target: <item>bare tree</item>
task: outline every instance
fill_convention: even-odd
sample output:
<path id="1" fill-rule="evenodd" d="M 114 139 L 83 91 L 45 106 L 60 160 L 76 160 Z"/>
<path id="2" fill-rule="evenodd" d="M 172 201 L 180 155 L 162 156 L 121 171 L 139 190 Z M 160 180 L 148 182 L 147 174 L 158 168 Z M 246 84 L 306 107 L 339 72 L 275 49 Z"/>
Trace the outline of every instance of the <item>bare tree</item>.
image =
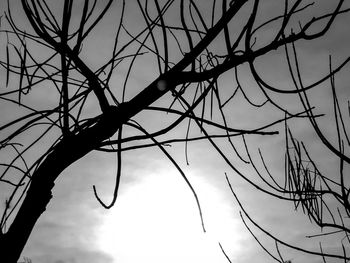
<path id="1" fill-rule="evenodd" d="M 287 48 L 286 55 L 288 59 L 289 70 L 296 90 L 300 91 L 298 95 L 302 106 L 307 114 L 307 118 L 318 140 L 330 157 L 336 160 L 338 164 L 324 172 L 321 164 L 322 160 L 318 154 L 309 150 L 306 142 L 300 141 L 293 135 L 293 126 L 289 126 L 286 120 L 285 125 L 285 176 L 283 182 L 279 183 L 276 176 L 272 174 L 267 170 L 265 171 L 269 178 L 255 168 L 256 173 L 262 180 L 270 193 L 294 203 L 295 210 L 299 210 L 306 215 L 311 222 L 319 227 L 319 233 L 305 236 L 309 239 L 331 237 L 338 242 L 335 246 L 339 246 L 338 252 L 327 252 L 320 241 L 318 251 L 305 248 L 287 243 L 263 228 L 247 213 L 230 185 L 233 194 L 242 209 L 243 213 L 251 224 L 275 241 L 277 257 L 273 255 L 272 251 L 259 242 L 263 249 L 278 261 L 283 262 L 291 262 L 284 261 L 278 246 L 285 246 L 309 254 L 320 256 L 325 263 L 330 259 L 339 259 L 345 262 L 349 262 L 349 230 L 348 221 L 350 213 L 349 206 L 349 197 L 350 193 L 349 184 L 346 174 L 349 167 L 349 149 L 348 120 L 345 116 L 336 91 L 334 71 L 331 58 L 329 58 L 329 87 L 331 95 L 330 99 L 333 106 L 332 121 L 334 136 L 327 135 L 320 124 L 323 114 L 316 114 L 316 109 L 310 101 L 310 97 L 301 77 L 299 61 L 294 45 L 291 53 L 294 60 L 291 59 Z M 242 216 L 244 222 L 251 233 L 255 236 Z M 262 163 L 266 166 L 263 156 L 260 154 Z M 349 113 L 349 100 L 345 112 Z M 251 162 L 254 166 L 254 161 L 250 158 Z"/>
<path id="2" fill-rule="evenodd" d="M 329 193 L 328 181 L 317 172 L 309 173 L 307 168 L 303 169 L 302 150 L 307 154 L 306 148 L 301 147 L 289 132 L 287 151 L 289 188 L 275 188 L 267 190 L 252 181 L 231 162 L 231 157 L 222 150 L 217 140 L 227 142 L 236 153 L 236 157 L 247 163 L 237 149 L 232 137 L 240 137 L 244 143 L 248 135 L 277 136 L 278 132 L 270 129 L 275 125 L 293 118 L 309 118 L 318 132 L 316 118 L 305 96 L 306 91 L 329 79 L 347 63 L 347 58 L 328 74 L 311 85 L 299 87 L 301 80 L 295 80 L 298 89 L 277 88 L 267 84 L 259 74 L 255 64 L 258 58 L 292 46 L 300 40 L 312 41 L 324 35 L 336 21 L 337 16 L 345 14 L 348 10 L 343 8 L 344 0 L 335 1 L 330 11 L 308 17 L 316 3 L 301 0 L 280 2 L 280 13 L 267 14 L 261 11 L 266 3 L 258 0 L 210 1 L 179 0 L 155 1 L 75 1 L 71 0 L 59 1 L 60 8 L 55 7 L 57 2 L 30 0 L 21 0 L 21 9 L 27 21 L 21 21 L 13 10 L 18 7 L 16 1 L 7 1 L 7 10 L 2 17 L 1 34 L 6 43 L 1 65 L 7 72 L 2 84 L 7 87 L 0 92 L 1 101 L 18 109 L 18 114 L 11 116 L 0 126 L 1 134 L 0 148 L 6 157 L 1 163 L 2 170 L 0 181 L 8 194 L 4 200 L 5 206 L 2 212 L 0 240 L 1 256 L 8 263 L 17 262 L 34 226 L 51 199 L 55 181 L 67 167 L 83 158 L 91 151 L 99 151 L 117 153 L 118 166 L 112 202 L 107 204 L 101 200 L 95 187 L 94 192 L 97 199 L 104 208 L 113 207 L 117 197 L 120 179 L 122 175 L 123 153 L 140 148 L 159 148 L 167 159 L 176 167 L 192 191 L 201 216 L 200 203 L 194 190 L 180 166 L 166 149 L 166 145 L 182 141 L 186 147 L 192 141 L 207 140 L 237 174 L 259 189 L 269 194 L 276 195 L 272 190 L 279 190 L 279 196 L 302 205 L 313 219 L 322 226 L 316 200 Z M 224 111 L 238 93 L 243 94 L 246 102 L 257 109 L 268 106 L 283 114 L 282 118 L 270 120 L 249 129 L 231 127 L 229 119 L 231 113 Z M 85 44 L 108 15 L 113 15 L 116 25 L 109 56 L 101 65 L 88 65 L 89 51 Z M 132 74 L 137 74 L 137 64 L 145 58 L 154 61 L 155 70 L 150 83 L 129 99 L 128 91 L 136 92 L 130 83 Z M 258 85 L 264 101 L 260 104 L 253 103 L 246 95 L 240 83 L 238 68 L 249 65 L 249 70 Z M 152 115 L 172 120 L 168 126 L 160 125 L 157 131 L 147 131 L 146 123 L 136 122 L 134 118 L 137 114 L 147 110 Z M 300 95 L 305 107 L 291 111 L 277 103 L 271 94 L 287 93 L 291 96 Z M 144 28 L 131 29 L 126 17 L 129 5 L 136 5 Z M 171 137 L 171 131 L 187 119 L 188 123 L 181 137 Z M 57 98 L 53 103 L 43 100 L 39 103 L 32 100 L 50 91 Z M 348 188 L 340 181 L 345 192 L 333 196 L 342 204 L 348 204 Z M 339 147 L 333 151 L 345 162 L 343 144 L 339 141 Z M 315 177 L 322 181 L 327 190 L 313 188 Z M 223 85 L 221 80 L 226 74 L 234 78 L 230 85 Z M 191 136 L 189 132 L 195 125 L 200 131 L 199 135 Z M 116 83 L 112 81 L 119 71 L 125 73 Z M 273 33 L 268 36 L 260 33 L 271 27 Z M 338 104 L 334 96 L 336 117 L 339 121 Z M 162 97 L 169 98 L 166 102 L 154 105 Z M 339 230 L 346 231 L 346 226 L 339 224 Z M 295 158 L 290 157 L 293 150 L 297 153 Z M 114 10 L 113 5 L 118 6 L 118 11 Z M 325 138 L 319 130 L 319 137 Z"/>

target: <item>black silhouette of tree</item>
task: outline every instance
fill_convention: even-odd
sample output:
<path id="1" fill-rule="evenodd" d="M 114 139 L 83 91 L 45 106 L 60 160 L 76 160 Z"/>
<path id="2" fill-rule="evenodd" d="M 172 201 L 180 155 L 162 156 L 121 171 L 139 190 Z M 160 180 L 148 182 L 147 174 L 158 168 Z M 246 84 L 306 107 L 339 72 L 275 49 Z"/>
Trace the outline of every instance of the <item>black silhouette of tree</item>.
<path id="1" fill-rule="evenodd" d="M 338 134 L 338 147 L 333 146 L 318 127 L 316 114 L 308 99 L 307 91 L 330 79 L 334 84 L 334 75 L 348 63 L 348 58 L 330 70 L 329 74 L 309 85 L 304 86 L 298 66 L 298 60 L 289 58 L 290 53 L 296 55 L 295 43 L 302 41 L 312 43 L 327 33 L 338 17 L 347 13 L 343 0 L 331 2 L 332 9 L 316 15 L 312 12 L 317 3 L 300 0 L 281 2 L 279 12 L 263 12 L 266 2 L 257 0 L 207 1 L 184 0 L 144 1 L 85 0 L 76 2 L 72 0 L 58 1 L 21 0 L 21 7 L 16 2 L 7 0 L 7 9 L 1 19 L 1 35 L 6 41 L 0 63 L 7 74 L 2 80 L 1 102 L 16 108 L 16 113 L 2 121 L 0 145 L 2 156 L 0 181 L 7 194 L 3 201 L 0 238 L 1 258 L 8 263 L 17 262 L 37 220 L 44 212 L 51 199 L 55 181 L 67 167 L 83 158 L 92 151 L 117 153 L 118 165 L 113 199 L 109 204 L 102 201 L 95 186 L 93 190 L 99 203 L 107 209 L 113 206 L 117 198 L 120 179 L 122 175 L 123 153 L 140 148 L 159 148 L 167 159 L 175 166 L 192 191 L 205 229 L 198 198 L 182 169 L 165 147 L 169 144 L 183 142 L 185 146 L 194 141 L 207 140 L 236 174 L 263 192 L 290 201 L 294 201 L 316 224 L 343 232 L 348 243 L 348 229 L 342 219 L 349 214 L 348 189 L 341 169 L 349 161 L 342 138 L 347 137 L 334 85 L 332 85 L 335 116 Z M 267 189 L 252 181 L 231 161 L 232 157 L 222 150 L 219 142 L 226 142 L 235 152 L 238 159 L 255 167 L 247 149 L 249 160 L 244 160 L 231 137 L 240 138 L 244 144 L 247 136 L 277 136 L 278 131 L 270 129 L 282 122 L 286 122 L 286 184 L 281 186 L 271 175 L 272 184 L 257 170 Z M 340 159 L 341 175 L 339 182 L 333 181 L 319 171 L 304 145 L 296 140 L 288 127 L 288 121 L 295 118 L 308 118 L 321 140 Z M 271 107 L 284 116 L 248 129 L 235 128 L 226 109 L 238 94 L 243 94 L 243 100 L 258 110 L 264 107 Z M 275 87 L 266 83 L 255 62 L 260 58 L 285 49 L 294 87 Z M 88 44 L 91 37 L 112 10 L 116 24 L 109 57 L 100 65 L 90 65 Z M 136 64 L 145 59 L 155 62 L 153 80 L 130 98 L 128 92 L 136 90 L 130 83 L 131 76 L 140 70 Z M 260 105 L 249 99 L 241 85 L 239 69 L 244 67 L 251 73 L 264 98 Z M 160 116 L 165 120 L 171 120 L 170 124 L 162 125 L 161 118 L 158 130 L 149 132 L 145 123 L 135 122 L 135 115 L 145 111 L 152 116 Z M 275 101 L 274 95 L 300 96 L 303 107 L 292 111 Z M 129 5 L 140 14 L 144 24 L 134 30 L 126 21 Z M 324 199 L 325 194 L 333 196 L 342 209 L 334 212 Z M 307 251 L 325 258 L 334 257 L 349 260 L 345 252 L 341 255 L 323 253 L 322 248 L 320 252 Z M 188 124 L 181 136 L 171 137 L 171 131 L 187 120 Z M 228 74 L 234 80 L 228 85 L 222 84 L 222 78 Z M 200 130 L 200 135 L 192 136 L 189 131 L 196 127 Z M 48 102 L 44 96 L 49 93 L 57 99 Z M 331 223 L 324 222 L 324 212 L 331 216 Z M 266 28 L 272 29 L 270 35 L 262 34 Z M 278 244 L 289 245 L 272 236 Z M 22 12 L 25 18 L 24 22 L 17 12 Z M 169 98 L 164 102 L 159 102 L 159 98 Z M 245 218 L 255 222 L 246 213 Z"/>
<path id="2" fill-rule="evenodd" d="M 279 197 L 285 197 L 294 203 L 295 210 L 300 210 L 307 216 L 311 223 L 316 224 L 320 230 L 319 234 L 306 235 L 307 239 L 333 237 L 339 241 L 339 254 L 325 252 L 320 241 L 319 251 L 312 251 L 286 243 L 264 229 L 255 222 L 246 212 L 231 187 L 232 192 L 249 221 L 260 230 L 276 241 L 276 249 L 282 263 L 283 259 L 277 245 L 282 245 L 302 252 L 320 256 L 325 263 L 329 259 L 340 259 L 347 263 L 349 259 L 348 252 L 349 242 L 349 227 L 347 222 L 350 214 L 349 199 L 350 192 L 349 183 L 346 178 L 349 162 L 349 148 L 350 144 L 347 125 L 347 120 L 344 116 L 344 110 L 339 103 L 339 99 L 336 91 L 334 71 L 330 56 L 329 65 L 330 78 L 329 78 L 331 95 L 330 99 L 333 106 L 333 118 L 331 122 L 334 127 L 334 134 L 327 134 L 322 128 L 318 119 L 322 115 L 317 115 L 307 92 L 307 88 L 303 83 L 295 48 L 293 49 L 295 72 L 293 72 L 291 61 L 288 60 L 290 71 L 296 90 L 300 91 L 298 95 L 313 131 L 324 150 L 330 154 L 331 158 L 337 160 L 338 166 L 333 167 L 332 171 L 322 172 L 318 153 L 311 153 L 304 141 L 300 141 L 294 136 L 292 127 L 285 123 L 285 138 L 286 144 L 285 153 L 285 177 L 283 183 L 278 183 L 270 172 L 266 170 L 271 180 L 270 182 L 257 169 L 256 172 L 266 185 L 270 193 L 274 192 Z M 345 112 L 349 115 L 349 100 Z M 262 155 L 261 159 L 265 166 Z M 284 262 L 292 262 L 288 260 Z"/>

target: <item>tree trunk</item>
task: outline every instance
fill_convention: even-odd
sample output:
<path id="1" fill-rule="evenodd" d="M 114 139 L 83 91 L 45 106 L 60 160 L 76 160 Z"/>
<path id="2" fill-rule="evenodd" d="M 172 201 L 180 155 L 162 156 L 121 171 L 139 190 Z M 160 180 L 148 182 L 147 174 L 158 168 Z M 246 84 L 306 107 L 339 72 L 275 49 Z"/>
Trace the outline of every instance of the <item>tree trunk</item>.
<path id="1" fill-rule="evenodd" d="M 52 197 L 52 190 L 54 186 L 54 182 L 61 172 L 74 162 L 78 160 L 97 147 L 103 141 L 111 137 L 117 131 L 120 126 L 123 112 L 117 107 L 111 106 L 108 111 L 97 117 L 95 125 L 85 129 L 74 135 L 68 136 L 60 141 L 47 156 L 37 170 L 33 173 L 31 184 L 22 204 L 8 231 L 0 236 L 0 261 L 6 263 L 17 263 L 24 247 L 38 219 L 45 210 Z"/>

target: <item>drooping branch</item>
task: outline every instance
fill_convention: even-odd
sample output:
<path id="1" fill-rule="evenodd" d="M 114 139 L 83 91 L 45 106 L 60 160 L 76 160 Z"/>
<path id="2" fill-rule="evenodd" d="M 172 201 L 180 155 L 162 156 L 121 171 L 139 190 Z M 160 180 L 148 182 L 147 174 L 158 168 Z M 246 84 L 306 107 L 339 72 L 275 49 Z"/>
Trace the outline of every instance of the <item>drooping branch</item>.
<path id="1" fill-rule="evenodd" d="M 106 1 L 101 8 L 88 0 L 82 1 L 76 29 L 70 24 L 73 14 L 73 0 L 65 0 L 61 24 L 45 1 L 21 0 L 23 9 L 35 33 L 31 34 L 19 28 L 14 22 L 13 14 L 8 11 L 8 23 L 11 29 L 3 32 L 17 39 L 11 43 L 7 38 L 6 61 L 0 61 L 0 65 L 6 69 L 6 86 L 11 87 L 11 75 L 18 77 L 19 87 L 0 93 L 0 99 L 30 112 L 0 127 L 0 131 L 10 133 L 0 140 L 2 149 L 15 146 L 16 156 L 4 165 L 6 172 L 0 176 L 0 182 L 12 187 L 14 195 L 20 188 L 23 192 L 23 203 L 7 198 L 2 227 L 9 217 L 8 209 L 14 201 L 19 210 L 7 232 L 0 233 L 0 247 L 6 251 L 16 250 L 4 256 L 11 263 L 17 260 L 36 222 L 50 201 L 55 181 L 64 169 L 93 150 L 118 152 L 118 168 L 115 187 L 111 204 L 104 204 L 95 191 L 97 199 L 107 209 L 115 203 L 122 174 L 122 154 L 135 149 L 158 147 L 167 159 L 171 161 L 189 186 L 196 200 L 203 223 L 198 197 L 180 166 L 164 147 L 170 143 L 181 142 L 185 144 L 186 162 L 188 145 L 192 141 L 207 140 L 229 167 L 256 189 L 273 197 L 292 202 L 298 207 L 302 207 L 311 218 L 322 226 L 333 227 L 335 222 L 324 224 L 321 209 L 332 211 L 322 198 L 326 195 L 332 195 L 342 205 L 349 206 L 348 199 L 350 192 L 343 177 L 347 158 L 340 158 L 341 182 L 335 185 L 343 190 L 336 194 L 327 178 L 316 170 L 310 171 L 311 155 L 289 132 L 287 152 L 288 173 L 286 186 L 280 185 L 267 168 L 264 158 L 260 154 L 268 179 L 258 170 L 246 140 L 247 135 L 278 135 L 278 129 L 270 130 L 283 121 L 298 118 L 309 118 L 319 137 L 328 141 L 319 128 L 316 120 L 319 116 L 307 98 L 306 91 L 330 79 L 334 86 L 333 76 L 349 62 L 349 57 L 326 76 L 309 86 L 304 86 L 299 71 L 292 79 L 295 89 L 286 91 L 268 84 L 256 69 L 255 60 L 276 50 L 302 40 L 312 40 L 324 35 L 335 22 L 338 15 L 346 13 L 349 9 L 341 10 L 345 0 L 339 0 L 332 12 L 312 18 L 295 30 L 292 25 L 294 16 L 310 9 L 312 4 L 302 5 L 302 0 L 294 1 L 292 7 L 287 0 L 281 14 L 273 14 L 259 25 L 258 21 L 263 1 L 251 0 L 222 1 L 222 6 L 217 8 L 217 1 L 213 1 L 212 10 L 202 13 L 198 1 L 189 0 L 173 1 L 137 1 L 140 16 L 144 24 L 138 34 L 131 31 L 127 22 L 127 1 L 119 1 L 122 6 L 113 43 L 110 57 L 100 65 L 88 66 L 82 52 L 89 36 L 111 8 L 113 0 Z M 285 118 L 278 117 L 247 129 L 236 128 L 237 121 L 229 123 L 230 105 L 234 104 L 238 94 L 242 95 L 241 104 L 245 103 L 257 110 L 262 110 L 266 106 L 271 106 Z M 43 153 L 31 164 L 27 164 L 23 156 L 39 139 L 29 143 L 18 150 L 15 140 L 30 133 L 33 127 L 49 127 L 40 134 L 40 140 L 51 128 L 59 131 Z M 156 62 L 151 66 L 159 69 L 150 83 L 128 101 L 125 95 L 140 60 L 144 55 L 148 67 L 150 56 Z M 129 135 L 119 127 L 124 124 L 134 125 L 132 118 L 142 111 L 152 116 L 164 112 L 176 119 L 166 126 L 160 125 L 150 132 L 140 124 L 134 126 L 142 135 Z M 46 86 L 50 83 L 59 99 L 55 105 L 42 110 L 26 104 L 24 97 L 34 90 L 40 92 L 39 87 Z M 264 97 L 256 103 L 248 97 L 241 83 L 244 78 L 239 77 L 238 68 L 246 63 Z M 225 140 L 240 160 L 254 170 L 265 185 L 249 180 L 215 139 Z M 292 112 L 274 102 L 267 92 L 290 94 L 297 93 L 305 107 Z M 346 156 L 343 142 L 339 135 L 345 125 L 341 123 L 339 104 L 334 95 L 334 107 L 338 137 L 337 146 L 333 147 L 339 156 Z M 263 29 L 277 23 L 276 32 L 266 44 L 259 45 L 259 34 L 265 34 Z M 98 103 L 101 115 L 91 117 L 87 109 L 91 94 Z M 184 134 L 173 138 L 158 138 L 169 133 L 188 119 Z M 234 89 L 229 91 L 230 85 L 219 83 L 219 79 L 231 69 L 234 80 Z M 31 45 L 38 45 L 49 52 L 43 60 L 31 49 Z M 8 178 L 9 170 L 18 171 L 22 176 L 18 183 Z M 243 151 L 230 139 L 234 136 L 240 136 L 244 147 Z M 242 25 L 237 30 L 233 24 L 235 17 L 242 19 Z M 319 30 L 311 31 L 312 27 L 321 21 L 326 23 Z M 159 106 L 151 105 L 168 95 L 167 102 Z M 342 221 L 337 228 L 347 233 L 349 228 Z M 214 43 L 223 41 L 224 48 L 218 52 Z M 171 9 L 175 7 L 178 17 L 173 21 Z M 191 134 L 193 127 L 199 128 L 200 135 Z M 138 145 L 124 146 L 129 142 L 142 142 Z M 317 188 L 315 182 L 323 183 L 323 189 Z M 122 85 L 113 83 L 115 75 Z M 18 64 L 11 56 L 12 51 L 18 59 Z M 306 156 L 309 160 L 308 166 L 303 163 Z M 282 262 L 284 257 L 277 251 Z M 18 95 L 16 100 L 11 95 Z M 151 143 L 144 142 L 151 139 Z"/>

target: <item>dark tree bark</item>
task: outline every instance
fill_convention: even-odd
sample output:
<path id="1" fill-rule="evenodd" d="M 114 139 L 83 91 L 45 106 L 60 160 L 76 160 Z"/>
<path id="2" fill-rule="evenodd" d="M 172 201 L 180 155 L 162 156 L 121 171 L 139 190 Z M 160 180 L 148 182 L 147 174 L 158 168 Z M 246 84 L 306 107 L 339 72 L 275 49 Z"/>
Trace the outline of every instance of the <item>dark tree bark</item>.
<path id="1" fill-rule="evenodd" d="M 180 167 L 157 139 L 159 135 L 169 132 L 185 119 L 195 122 L 202 135 L 192 140 L 208 140 L 235 173 L 259 190 L 278 198 L 300 202 L 305 197 L 302 189 L 284 189 L 280 192 L 264 188 L 251 181 L 240 172 L 212 138 L 222 138 L 236 150 L 230 137 L 253 134 L 262 135 L 274 135 L 278 133 L 265 130 L 279 123 L 295 117 L 308 118 L 314 123 L 311 107 L 306 103 L 301 111 L 292 114 L 282 106 L 277 105 L 267 93 L 282 94 L 300 94 L 330 78 L 348 62 L 348 58 L 327 76 L 312 85 L 287 91 L 270 85 L 263 81 L 255 67 L 255 60 L 275 50 L 289 46 L 295 48 L 294 43 L 303 40 L 311 41 L 325 35 L 338 16 L 349 11 L 341 9 L 345 0 L 338 0 L 331 12 L 313 17 L 303 24 L 291 25 L 293 16 L 313 6 L 309 3 L 301 0 L 290 3 L 286 0 L 284 13 L 272 15 L 259 25 L 256 21 L 263 1 L 251 0 L 222 1 L 220 9 L 215 8 L 215 0 L 210 14 L 212 19 L 211 26 L 194 1 L 178 0 L 179 25 L 167 25 L 167 9 L 174 5 L 174 1 L 165 1 L 161 7 L 159 0 L 154 0 L 154 14 L 150 14 L 148 2 L 137 1 L 145 26 L 141 33 L 132 36 L 123 23 L 126 1 L 121 1 L 121 15 L 110 60 L 97 70 L 92 70 L 79 55 L 88 36 L 111 7 L 113 0 L 106 1 L 96 16 L 91 16 L 97 6 L 90 7 L 88 0 L 84 1 L 78 28 L 73 33 L 70 25 L 74 0 L 64 0 L 61 26 L 45 1 L 21 0 L 23 10 L 34 32 L 29 34 L 16 25 L 10 6 L 5 17 L 10 29 L 0 31 L 7 34 L 6 61 L 0 61 L 7 73 L 6 86 L 10 85 L 8 76 L 13 75 L 19 79 L 19 87 L 8 92 L 0 93 L 0 98 L 32 111 L 0 127 L 0 131 L 24 122 L 22 126 L 0 140 L 0 149 L 15 145 L 14 139 L 20 135 L 29 133 L 30 128 L 52 117 L 51 127 L 59 127 L 61 133 L 57 140 L 33 165 L 22 170 L 23 176 L 17 184 L 4 179 L 4 174 L 0 178 L 0 183 L 8 183 L 14 190 L 6 205 L 1 222 L 0 243 L 0 262 L 16 263 L 35 225 L 51 200 L 55 181 L 67 167 L 83 158 L 87 154 L 95 150 L 117 152 L 119 161 L 122 153 L 121 144 L 130 141 L 141 141 L 152 140 L 152 147 L 158 147 L 179 171 L 194 194 L 201 215 L 198 199 L 192 187 Z M 241 88 L 238 79 L 237 68 L 244 63 L 248 64 L 251 73 L 266 99 L 276 110 L 286 114 L 285 119 L 275 120 L 262 126 L 244 130 L 228 126 L 223 108 Z M 109 81 L 117 66 L 126 58 L 132 58 L 125 80 L 125 87 L 135 60 L 143 50 L 154 55 L 160 74 L 133 98 L 127 102 L 124 98 L 124 87 L 120 101 L 109 86 Z M 134 116 L 148 108 L 161 97 L 172 94 L 174 101 L 179 102 L 182 110 L 173 109 L 168 105 L 153 110 L 179 115 L 178 119 L 169 126 L 150 134 L 141 126 L 131 121 Z M 45 110 L 37 110 L 23 103 L 22 97 L 45 81 L 53 83 L 60 94 L 56 107 Z M 235 76 L 237 88 L 233 94 L 223 99 L 218 86 L 218 79 L 230 69 Z M 5 228 L 10 203 L 15 203 L 14 196 L 24 184 L 28 187 L 7 232 Z M 84 118 L 81 113 L 85 110 L 85 99 L 93 94 L 101 114 L 92 118 Z M 275 35 L 265 44 L 255 44 L 260 29 L 278 22 Z M 53 52 L 44 62 L 39 62 L 31 52 L 27 41 Z M 112 139 L 115 134 L 122 129 L 124 124 L 139 130 L 140 136 Z M 204 110 L 208 96 L 218 104 L 211 103 L 211 111 L 216 107 L 221 121 L 208 119 Z M 169 49 L 170 34 L 177 44 L 182 57 L 171 60 Z M 241 26 L 233 34 L 230 30 L 235 17 L 249 10 Z M 30 145 L 6 165 L 8 169 L 16 167 L 16 162 L 22 159 L 22 153 L 30 149 Z M 130 39 L 123 47 L 119 42 L 119 34 L 122 29 Z M 222 41 L 226 49 L 219 52 L 211 47 L 214 41 Z M 220 130 L 220 134 L 210 134 L 202 123 Z M 184 97 L 192 87 L 196 89 L 194 98 Z M 154 32 L 159 27 L 162 38 L 159 44 Z M 315 24 L 326 21 L 318 31 L 312 29 Z M 12 53 L 19 58 L 18 65 L 10 60 Z M 187 143 L 192 139 L 186 135 L 178 140 Z M 195 111 L 199 105 L 203 107 L 199 116 Z M 12 36 L 17 40 L 13 45 L 9 40 Z M 247 103 L 256 108 L 260 108 L 247 99 Z M 118 183 L 113 197 L 117 197 Z M 182 37 L 187 46 L 181 46 Z M 95 191 L 98 201 L 108 208 L 98 197 Z M 291 198 L 283 197 L 287 193 L 291 194 Z M 130 53 L 124 53 L 127 48 L 131 49 Z M 59 56 L 59 65 L 54 59 Z M 17 95 L 16 100 L 8 96 Z M 26 79 L 28 86 L 22 85 Z M 193 23 L 188 22 L 187 14 Z M 119 169 L 117 177 L 122 176 Z M 134 45 L 138 45 L 135 52 Z"/>
<path id="2" fill-rule="evenodd" d="M 123 114 L 120 107 L 111 106 L 108 111 L 97 117 L 95 122 L 92 127 L 87 128 L 73 135 L 73 134 L 59 141 L 43 161 L 37 170 L 33 173 L 31 184 L 17 214 L 8 231 L 0 237 L 1 259 L 8 263 L 17 262 L 26 243 L 39 217 L 45 212 L 46 208 L 52 197 L 52 190 L 55 184 L 56 179 L 68 166 L 80 159 L 93 150 L 102 142 L 112 136 L 120 127 Z"/>

